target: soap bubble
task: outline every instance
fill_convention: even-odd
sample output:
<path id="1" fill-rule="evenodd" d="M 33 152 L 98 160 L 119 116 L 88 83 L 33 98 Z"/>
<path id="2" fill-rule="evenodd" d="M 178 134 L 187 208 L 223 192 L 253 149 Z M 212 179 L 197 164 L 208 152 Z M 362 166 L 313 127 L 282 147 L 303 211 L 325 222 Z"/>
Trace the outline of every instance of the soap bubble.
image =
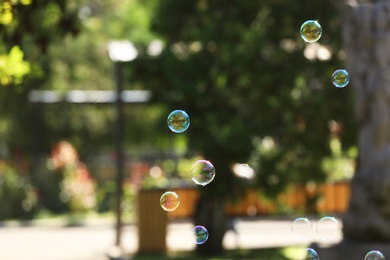
<path id="1" fill-rule="evenodd" d="M 319 260 L 319 256 L 317 252 L 314 249 L 310 248 L 306 248 L 305 251 L 305 255 L 304 260 Z"/>
<path id="2" fill-rule="evenodd" d="M 166 191 L 160 198 L 160 204 L 163 209 L 167 211 L 172 211 L 176 209 L 179 205 L 180 204 L 180 200 L 178 196 L 175 192 L 170 191 Z"/>
<path id="3" fill-rule="evenodd" d="M 299 238 L 306 238 L 310 236 L 312 232 L 312 225 L 310 221 L 306 218 L 301 217 L 296 219 L 295 219 L 291 227 L 292 232 Z"/>
<path id="4" fill-rule="evenodd" d="M 169 115 L 167 120 L 168 126 L 173 132 L 177 133 L 181 133 L 187 130 L 190 124 L 190 119 L 188 115 L 185 111 L 179 110 L 173 110 Z"/>
<path id="5" fill-rule="evenodd" d="M 337 69 L 332 75 L 332 81 L 333 85 L 337 87 L 338 88 L 342 88 L 349 84 L 349 79 L 350 81 L 349 75 L 347 71 L 342 69 Z"/>
<path id="6" fill-rule="evenodd" d="M 321 239 L 326 241 L 333 240 L 337 238 L 341 231 L 341 227 L 339 221 L 333 217 L 332 217 L 327 216 L 320 219 L 317 225 L 316 232 L 320 235 Z"/>
<path id="7" fill-rule="evenodd" d="M 197 244 L 202 244 L 206 242 L 208 238 L 209 235 L 207 229 L 203 226 L 197 225 L 199 226 L 195 226 L 193 229 L 194 242 Z"/>
<path id="8" fill-rule="evenodd" d="M 214 179 L 215 175 L 215 169 L 214 167 L 209 161 L 205 160 L 197 160 L 193 165 L 190 171 L 190 173 L 192 177 L 192 179 L 196 184 L 204 186 L 208 184 Z"/>
<path id="9" fill-rule="evenodd" d="M 321 37 L 322 33 L 322 28 L 320 24 L 316 21 L 312 20 L 307 20 L 309 21 L 304 22 L 301 27 L 300 30 L 300 34 L 302 39 L 307 42 L 316 42 Z"/>
<path id="10" fill-rule="evenodd" d="M 365 257 L 364 260 L 385 260 L 385 259 L 384 255 L 379 251 L 373 250 L 369 252 L 368 252 Z"/>

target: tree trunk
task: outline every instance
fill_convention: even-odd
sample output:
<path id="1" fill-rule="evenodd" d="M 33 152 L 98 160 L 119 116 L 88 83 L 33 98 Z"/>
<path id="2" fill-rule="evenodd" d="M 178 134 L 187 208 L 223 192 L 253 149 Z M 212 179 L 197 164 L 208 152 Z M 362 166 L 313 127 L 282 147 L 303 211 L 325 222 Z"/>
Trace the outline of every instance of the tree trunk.
<path id="1" fill-rule="evenodd" d="M 197 246 L 196 250 L 196 254 L 204 256 L 221 255 L 223 252 L 223 247 L 222 243 L 224 235 L 227 229 L 227 218 L 225 210 L 225 201 L 222 199 L 212 199 L 210 200 L 204 196 L 201 196 L 197 204 L 194 217 L 194 224 L 205 226 L 209 233 L 209 237 L 207 241 L 203 244 Z"/>
<path id="2" fill-rule="evenodd" d="M 343 39 L 347 56 L 347 65 L 351 78 L 351 84 L 354 88 L 356 93 L 356 114 L 359 125 L 359 151 L 358 165 L 352 183 L 352 194 L 350 204 L 343 221 L 343 231 L 346 239 L 358 241 L 390 241 L 390 1 L 380 1 L 376 3 L 358 4 L 354 2 L 349 2 L 342 15 L 343 33 Z"/>

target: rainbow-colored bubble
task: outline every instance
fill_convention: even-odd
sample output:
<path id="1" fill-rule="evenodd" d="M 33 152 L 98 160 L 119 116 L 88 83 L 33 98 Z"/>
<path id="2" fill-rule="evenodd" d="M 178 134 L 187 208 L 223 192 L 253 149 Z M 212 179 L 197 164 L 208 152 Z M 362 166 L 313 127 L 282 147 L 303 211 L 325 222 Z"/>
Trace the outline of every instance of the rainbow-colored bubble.
<path id="1" fill-rule="evenodd" d="M 167 123 L 170 130 L 176 133 L 181 133 L 187 130 L 190 124 L 190 118 L 186 112 L 182 110 L 173 110 L 169 115 L 167 119 Z"/>
<path id="2" fill-rule="evenodd" d="M 332 75 L 332 81 L 333 85 L 337 87 L 338 88 L 344 88 L 349 83 L 350 79 L 349 75 L 347 71 L 342 69 L 337 69 Z"/>
<path id="3" fill-rule="evenodd" d="M 204 186 L 208 184 L 214 179 L 215 175 L 215 169 L 213 165 L 210 162 L 206 160 L 197 160 L 193 165 L 190 171 L 190 172 L 192 179 L 196 184 Z"/>
<path id="4" fill-rule="evenodd" d="M 198 225 L 193 228 L 194 243 L 195 242 L 197 244 L 202 244 L 206 242 L 209 236 L 207 229 L 203 226 Z"/>
<path id="5" fill-rule="evenodd" d="M 310 248 L 306 248 L 305 251 L 305 258 L 303 259 L 308 260 L 319 260 L 319 256 L 317 252 L 314 249 Z"/>
<path id="6" fill-rule="evenodd" d="M 312 20 L 308 20 L 301 25 L 300 31 L 300 35 L 303 40 L 307 42 L 315 42 L 319 40 L 322 34 L 322 28 L 318 21 Z"/>
<path id="7" fill-rule="evenodd" d="M 365 257 L 364 260 L 385 260 L 385 258 L 383 254 L 379 251 L 375 250 L 371 250 L 373 251 L 368 252 Z"/>
<path id="8" fill-rule="evenodd" d="M 166 191 L 160 198 L 160 204 L 163 209 L 167 211 L 172 211 L 176 209 L 180 204 L 180 200 L 178 196 L 175 192 L 170 191 Z"/>

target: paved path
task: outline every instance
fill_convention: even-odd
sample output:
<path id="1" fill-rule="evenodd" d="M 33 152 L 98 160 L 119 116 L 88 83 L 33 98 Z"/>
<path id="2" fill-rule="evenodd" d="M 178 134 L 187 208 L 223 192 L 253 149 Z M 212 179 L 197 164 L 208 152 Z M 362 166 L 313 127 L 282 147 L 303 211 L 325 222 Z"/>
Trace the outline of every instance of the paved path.
<path id="1" fill-rule="evenodd" d="M 42 225 L 25 227 L 15 226 L 0 227 L 0 260 L 107 260 L 106 253 L 111 250 L 114 243 L 114 231 L 112 223 L 101 223 L 75 227 L 63 227 L 56 225 Z M 224 246 L 229 249 L 234 248 L 251 248 L 274 247 L 293 245 L 307 245 L 312 242 L 321 240 L 317 235 L 313 235 L 306 239 L 298 239 L 291 231 L 291 221 L 286 220 L 244 219 L 240 219 L 235 222 L 235 232 L 229 230 L 224 239 Z M 169 250 L 192 250 L 195 246 L 192 241 L 191 231 L 192 225 L 190 222 L 170 223 L 167 229 L 167 245 Z M 132 225 L 124 227 L 123 238 L 123 246 L 126 252 L 136 252 L 137 248 L 137 228 Z M 339 242 L 342 237 L 339 236 L 333 242 Z M 315 220 L 311 222 L 315 225 Z"/>

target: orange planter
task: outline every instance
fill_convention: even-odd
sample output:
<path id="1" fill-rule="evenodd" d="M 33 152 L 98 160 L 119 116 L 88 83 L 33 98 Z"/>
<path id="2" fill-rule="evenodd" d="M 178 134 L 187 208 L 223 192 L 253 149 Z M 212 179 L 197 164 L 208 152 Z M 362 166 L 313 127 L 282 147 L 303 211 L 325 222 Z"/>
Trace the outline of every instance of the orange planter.
<path id="1" fill-rule="evenodd" d="M 308 202 L 312 199 L 318 196 L 319 198 L 314 206 L 314 210 L 321 214 L 338 214 L 342 213 L 347 209 L 350 196 L 350 184 L 347 182 L 339 182 L 337 183 L 324 183 L 313 187 L 306 185 L 295 185 L 291 186 L 283 193 L 278 196 L 278 203 L 290 208 L 294 211 L 305 212 L 311 212 L 308 206 Z M 260 191 L 250 190 L 242 200 L 238 203 L 228 203 L 226 209 L 229 216 L 264 215 L 271 215 L 276 213 L 277 207 L 277 203 L 264 199 Z M 197 200 L 199 196 L 199 190 L 195 189 L 174 189 L 181 201 L 180 206 L 174 211 L 167 213 L 168 217 L 172 219 L 188 218 L 192 217 Z"/>
<path id="2" fill-rule="evenodd" d="M 195 188 L 191 189 L 174 189 L 170 190 L 177 193 L 180 199 L 180 205 L 176 210 L 169 212 L 164 211 L 160 206 L 159 201 L 161 196 L 166 190 L 157 190 L 139 191 L 137 199 L 138 220 L 139 252 L 166 252 L 166 227 L 168 223 L 168 219 L 192 218 L 199 195 L 199 190 Z M 324 214 L 334 214 L 343 213 L 347 208 L 350 196 L 350 185 L 346 182 L 338 183 L 326 183 L 318 185 L 295 185 L 291 186 L 277 198 L 278 203 L 287 207 L 296 212 L 304 212 L 311 213 L 314 209 L 317 213 Z M 271 215 L 276 213 L 277 205 L 274 201 L 265 200 L 260 191 L 250 190 L 240 202 L 235 204 L 229 203 L 226 208 L 226 211 L 229 216 L 238 216 Z M 308 207 L 309 201 L 313 201 L 315 197 L 319 197 L 315 204 Z"/>

